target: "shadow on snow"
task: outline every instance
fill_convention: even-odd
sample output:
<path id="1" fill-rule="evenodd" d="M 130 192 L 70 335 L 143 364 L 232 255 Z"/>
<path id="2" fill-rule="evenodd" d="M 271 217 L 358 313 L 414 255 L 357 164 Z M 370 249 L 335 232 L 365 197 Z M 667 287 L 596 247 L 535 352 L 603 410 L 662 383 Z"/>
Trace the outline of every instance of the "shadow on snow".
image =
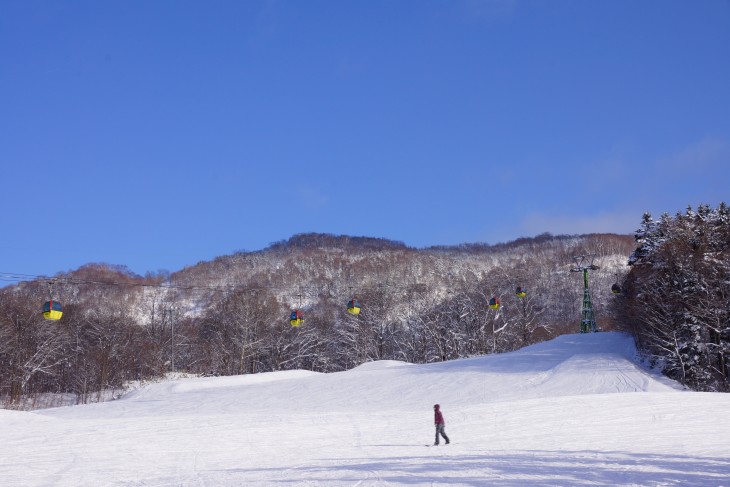
<path id="1" fill-rule="evenodd" d="M 686 486 L 720 485 L 727 480 L 730 469 L 730 458 L 721 459 L 686 456 L 641 454 L 617 452 L 583 451 L 568 452 L 558 451 L 530 451 L 503 454 L 499 452 L 487 455 L 452 455 L 444 448 L 444 455 L 437 454 L 432 456 L 398 457 L 379 459 L 338 459 L 336 465 L 328 463 L 334 460 L 322 459 L 323 465 L 302 466 L 279 469 L 275 468 L 257 469 L 229 469 L 224 472 L 234 478 L 254 474 L 249 480 L 256 482 L 259 477 L 265 477 L 265 483 L 281 483 L 314 482 L 321 485 L 364 482 L 403 484 L 427 484 L 432 482 L 478 486 L 489 485 L 510 486 L 539 485 L 659 485 L 676 484 Z M 272 473 L 270 478 L 264 472 Z"/>

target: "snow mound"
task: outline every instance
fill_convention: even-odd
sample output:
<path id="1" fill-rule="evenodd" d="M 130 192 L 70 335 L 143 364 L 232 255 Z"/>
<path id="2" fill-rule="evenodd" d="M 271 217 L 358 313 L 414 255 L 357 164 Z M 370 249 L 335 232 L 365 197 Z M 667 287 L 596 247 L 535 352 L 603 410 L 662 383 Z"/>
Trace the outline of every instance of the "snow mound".
<path id="1" fill-rule="evenodd" d="M 380 370 L 411 365 L 413 364 L 406 362 L 402 361 L 388 360 L 381 360 L 375 361 L 367 362 L 351 369 L 351 371 L 371 371 Z"/>
<path id="2" fill-rule="evenodd" d="M 248 386 L 302 378 L 320 375 L 320 373 L 304 370 L 289 370 L 236 376 L 220 377 L 213 381 L 208 378 L 202 378 L 185 380 L 181 380 L 172 385 L 171 392 L 191 392 L 201 390 L 217 388 L 243 387 Z"/>
<path id="3" fill-rule="evenodd" d="M 216 389 L 221 389 L 225 390 L 276 382 L 320 375 L 321 373 L 304 370 L 289 370 L 254 374 L 220 377 L 210 378 L 212 377 L 180 378 L 173 380 L 150 384 L 125 395 L 122 399 L 132 399 L 137 397 L 164 396 L 175 394 L 188 393 Z"/>
<path id="4" fill-rule="evenodd" d="M 413 364 L 392 360 L 375 361 L 366 363 L 347 371 L 327 374 L 298 370 L 225 377 L 181 379 L 149 385 L 125 397 L 129 401 L 167 401 L 167 407 L 189 412 L 190 397 L 197 408 L 208 407 L 216 410 L 229 403 L 248 411 L 273 411 L 282 408 L 282 397 L 295 408 L 322 411 L 352 411 L 389 410 L 402 407 L 420 409 L 425 404 L 450 402 L 484 404 L 537 398 L 629 392 L 674 391 L 681 387 L 634 362 L 637 354 L 632 339 L 620 333 L 596 333 L 598 334 L 567 335 L 514 352 L 428 364 Z"/>

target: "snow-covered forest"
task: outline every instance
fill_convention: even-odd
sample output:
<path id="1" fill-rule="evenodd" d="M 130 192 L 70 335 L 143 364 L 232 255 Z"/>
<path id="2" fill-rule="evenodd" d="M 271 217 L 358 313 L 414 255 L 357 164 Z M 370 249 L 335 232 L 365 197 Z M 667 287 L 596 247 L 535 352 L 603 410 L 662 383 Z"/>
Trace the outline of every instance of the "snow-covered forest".
<path id="1" fill-rule="evenodd" d="M 131 382 L 157 379 L 171 372 L 221 376 L 296 369 L 324 372 L 348 370 L 369 361 L 386 360 L 426 363 L 511 351 L 580 329 L 583 288 L 583 274 L 574 272 L 575 256 L 590 255 L 589 287 L 599 330 L 625 330 L 635 337 L 638 347 L 671 377 L 692 388 L 705 391 L 728 391 L 730 334 L 730 213 L 724 203 L 716 209 L 705 206 L 655 220 L 645 214 L 635 237 L 609 234 L 570 236 L 542 235 L 493 246 L 481 244 L 415 249 L 398 242 L 366 237 L 301 234 L 257 252 L 240 252 L 179 270 L 138 276 L 117 265 L 93 264 L 48 278 L 25 279 L 0 290 L 0 396 L 4 408 L 29 408 L 40 395 L 50 393 L 80 403 L 100 400 Z M 39 308 L 48 298 L 63 302 L 63 317 L 58 321 L 44 321 Z M 348 314 L 345 303 L 353 299 L 361 303 L 360 315 Z M 288 315 L 299 309 L 304 321 L 292 327 Z M 491 298 L 500 299 L 500 308 L 489 307 Z M 611 293 L 613 285 L 621 286 L 622 293 Z M 526 291 L 524 296 L 515 295 L 517 286 Z"/>
<path id="2" fill-rule="evenodd" d="M 641 349 L 651 355 L 654 361 L 671 377 L 697 390 L 727 392 L 730 388 L 729 376 L 730 340 L 730 209 L 723 203 L 715 209 L 705 205 L 672 216 L 665 214 L 655 221 L 648 213 L 644 215 L 642 225 L 636 236 L 638 247 L 630 257 L 631 270 L 626 277 L 623 294 L 614 302 L 613 310 L 623 326 L 635 336 Z"/>
<path id="3" fill-rule="evenodd" d="M 593 254 L 600 269 L 590 272 L 590 284 L 598 326 L 604 330 L 615 329 L 615 320 L 610 311 L 612 285 L 626 274 L 628 257 L 635 248 L 633 237 L 609 234 L 554 236 L 547 234 L 496 245 L 469 244 L 460 246 L 414 249 L 397 242 L 371 238 L 302 233 L 257 252 L 239 252 L 173 272 L 137 276 L 118 266 L 93 264 L 46 279 L 24 280 L 0 290 L 0 397 L 6 407 L 30 407 L 41 393 L 65 394 L 80 403 L 94 401 L 132 381 L 156 379 L 172 371 L 214 376 L 298 369 L 325 372 L 347 370 L 371 360 L 399 360 L 415 363 L 429 363 L 512 350 L 579 329 L 583 290 L 582 275 L 570 271 L 576 255 Z M 51 297 L 63 302 L 63 317 L 57 322 L 43 320 L 39 307 Z M 289 314 L 299 308 L 305 316 L 301 327 L 290 326 Z M 357 317 L 345 311 L 347 301 L 354 298 L 363 304 Z M 499 311 L 487 306 L 493 296 L 502 301 Z M 525 298 L 514 295 L 517 285 L 526 290 Z"/>

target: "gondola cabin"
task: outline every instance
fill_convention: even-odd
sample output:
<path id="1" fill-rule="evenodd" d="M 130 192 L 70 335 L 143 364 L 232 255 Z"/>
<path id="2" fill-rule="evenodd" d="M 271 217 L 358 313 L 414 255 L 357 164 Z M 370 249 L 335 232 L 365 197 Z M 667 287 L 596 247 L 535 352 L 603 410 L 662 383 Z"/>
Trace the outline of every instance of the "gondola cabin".
<path id="1" fill-rule="evenodd" d="M 347 311 L 351 314 L 357 315 L 360 313 L 361 309 L 361 305 L 359 301 L 358 300 L 352 299 L 347 304 Z"/>
<path id="2" fill-rule="evenodd" d="M 56 321 L 61 319 L 63 310 L 60 302 L 52 300 L 44 303 L 43 308 L 43 315 L 46 320 L 51 320 Z"/>
<path id="3" fill-rule="evenodd" d="M 489 307 L 493 309 L 497 309 L 500 307 L 500 303 L 499 298 L 495 297 L 492 297 L 489 301 Z"/>
<path id="4" fill-rule="evenodd" d="M 304 318 L 303 313 L 301 310 L 293 310 L 290 316 L 290 324 L 295 327 L 299 326 L 304 322 Z"/>
<path id="5" fill-rule="evenodd" d="M 621 294 L 622 291 L 621 288 L 618 283 L 614 283 L 611 288 L 612 293 L 615 294 Z"/>
<path id="6" fill-rule="evenodd" d="M 516 289 L 515 294 L 518 297 L 523 298 L 526 296 L 526 292 L 523 288 L 518 286 Z"/>

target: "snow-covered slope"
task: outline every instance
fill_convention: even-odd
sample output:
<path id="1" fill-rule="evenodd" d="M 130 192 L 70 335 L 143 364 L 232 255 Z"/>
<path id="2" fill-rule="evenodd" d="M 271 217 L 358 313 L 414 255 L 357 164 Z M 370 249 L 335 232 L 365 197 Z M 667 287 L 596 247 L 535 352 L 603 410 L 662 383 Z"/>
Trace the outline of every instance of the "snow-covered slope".
<path id="1" fill-rule="evenodd" d="M 224 378 L 186 379 L 150 385 L 114 402 L 25 413 L 0 411 L 3 440 L 0 444 L 0 485 L 434 485 L 723 485 L 730 476 L 730 395 L 689 392 L 637 364 L 631 338 L 614 332 L 565 336 L 512 353 L 426 365 L 386 361 L 366 364 L 349 371 L 331 374 L 293 371 Z M 441 403 L 452 445 L 426 448 L 433 440 L 433 403 Z"/>

